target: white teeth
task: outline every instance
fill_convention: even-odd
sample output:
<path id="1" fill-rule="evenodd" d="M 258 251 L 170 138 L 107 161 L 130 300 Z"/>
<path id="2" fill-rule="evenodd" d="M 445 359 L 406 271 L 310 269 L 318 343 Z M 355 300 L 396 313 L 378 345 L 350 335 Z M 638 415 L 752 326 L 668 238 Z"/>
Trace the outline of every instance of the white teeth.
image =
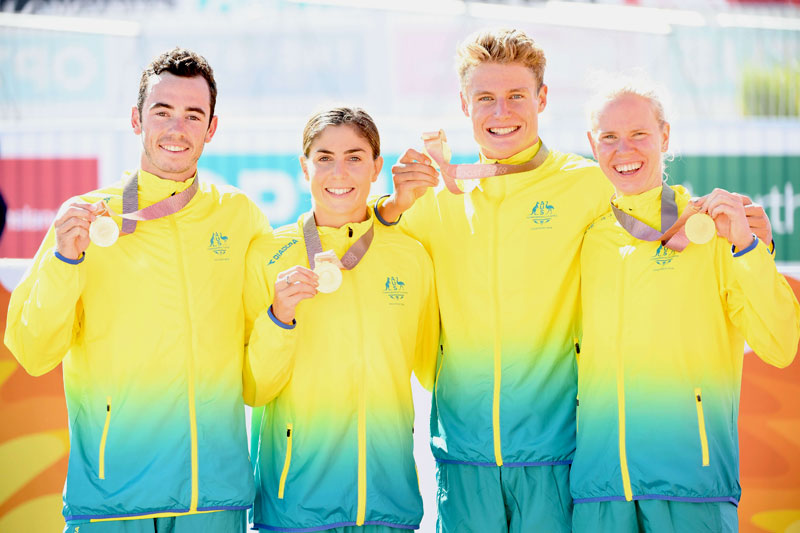
<path id="1" fill-rule="evenodd" d="M 634 163 L 630 163 L 619 165 L 614 166 L 615 170 L 620 173 L 633 171 L 637 170 L 642 167 L 642 162 L 638 162 Z"/>
<path id="2" fill-rule="evenodd" d="M 326 191 L 332 194 L 337 195 L 343 195 L 348 193 L 354 189 L 352 188 L 326 188 Z"/>
<path id="3" fill-rule="evenodd" d="M 186 148 L 180 146 L 170 145 L 162 145 L 162 148 L 172 152 L 177 152 L 184 151 Z"/>
<path id="4" fill-rule="evenodd" d="M 520 128 L 517 126 L 513 126 L 515 127 L 495 128 L 489 128 L 489 131 L 494 134 L 499 135 L 504 135 L 515 131 Z"/>

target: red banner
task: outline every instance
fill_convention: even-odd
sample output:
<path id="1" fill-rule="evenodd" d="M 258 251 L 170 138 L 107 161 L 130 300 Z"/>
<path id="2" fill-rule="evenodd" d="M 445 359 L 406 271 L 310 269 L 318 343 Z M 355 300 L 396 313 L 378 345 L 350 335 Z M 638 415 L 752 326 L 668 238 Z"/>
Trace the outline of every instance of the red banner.
<path id="1" fill-rule="evenodd" d="M 53 159 L 0 159 L 0 190 L 7 206 L 5 229 L 0 240 L 0 257 L 10 257 L 29 258 L 33 257 L 62 203 L 73 196 L 91 191 L 98 187 L 98 164 L 96 159 Z"/>

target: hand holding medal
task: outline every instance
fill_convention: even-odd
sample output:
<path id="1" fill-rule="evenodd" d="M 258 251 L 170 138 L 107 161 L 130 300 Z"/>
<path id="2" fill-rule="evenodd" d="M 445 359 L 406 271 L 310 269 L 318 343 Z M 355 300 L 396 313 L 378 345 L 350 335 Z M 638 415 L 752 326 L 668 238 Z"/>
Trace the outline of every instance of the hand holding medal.
<path id="1" fill-rule="evenodd" d="M 313 271 L 318 277 L 318 284 L 317 291 L 324 293 L 333 293 L 340 287 L 343 278 L 341 270 L 343 266 L 333 250 L 317 253 L 314 257 L 316 265 Z"/>
<path id="2" fill-rule="evenodd" d="M 750 225 L 750 220 L 747 215 L 744 203 L 748 198 L 720 189 L 714 189 L 710 194 L 693 202 L 692 207 L 701 213 L 694 215 L 686 222 L 686 235 L 690 237 L 689 220 L 701 214 L 708 218 L 713 226 L 709 227 L 709 223 L 704 221 L 705 229 L 700 231 L 710 232 L 712 237 L 716 234 L 726 239 L 738 249 L 744 249 L 752 243 L 754 232 Z"/>

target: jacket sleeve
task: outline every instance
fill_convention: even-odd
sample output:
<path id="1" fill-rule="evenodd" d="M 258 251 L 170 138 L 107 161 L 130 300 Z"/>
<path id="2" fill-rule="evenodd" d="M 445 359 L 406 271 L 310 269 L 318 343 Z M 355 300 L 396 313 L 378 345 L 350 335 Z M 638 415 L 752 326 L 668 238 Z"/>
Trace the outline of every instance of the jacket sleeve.
<path id="1" fill-rule="evenodd" d="M 267 313 L 272 301 L 272 281 L 267 279 L 267 260 L 261 250 L 271 240 L 271 236 L 265 236 L 253 242 L 248 251 L 243 296 L 245 315 L 245 352 L 243 368 L 243 391 L 245 403 L 252 406 L 264 405 L 276 397 L 288 382 L 292 373 L 297 334 L 293 329 L 286 329 L 277 325 Z"/>
<path id="2" fill-rule="evenodd" d="M 721 254 L 722 283 L 720 290 L 730 320 L 743 335 L 750 346 L 759 357 L 767 363 L 780 368 L 788 366 L 795 356 L 800 338 L 800 306 L 785 278 L 779 273 L 765 245 L 759 242 L 753 249 L 737 257 L 732 257 L 730 245 L 720 247 L 718 258 Z"/>
<path id="3" fill-rule="evenodd" d="M 416 350 L 414 360 L 414 373 L 421 385 L 429 391 L 433 390 L 436 372 L 440 330 L 440 323 L 438 303 L 433 274 L 433 268 L 430 258 L 424 253 L 423 279 L 424 283 L 424 296 L 418 322 Z"/>
<path id="4" fill-rule="evenodd" d="M 4 342 L 28 374 L 36 376 L 43 375 L 59 365 L 80 333 L 83 312 L 80 299 L 85 280 L 84 264 L 68 264 L 55 256 L 55 233 L 51 226 L 30 267 L 17 287 L 13 290 L 10 300 Z M 92 258 L 84 256 L 86 262 Z"/>

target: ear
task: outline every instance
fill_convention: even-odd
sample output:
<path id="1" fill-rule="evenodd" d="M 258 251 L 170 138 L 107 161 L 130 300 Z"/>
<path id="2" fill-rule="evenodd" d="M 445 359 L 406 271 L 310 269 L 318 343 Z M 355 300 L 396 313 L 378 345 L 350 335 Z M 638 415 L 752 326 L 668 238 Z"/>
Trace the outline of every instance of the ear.
<path id="1" fill-rule="evenodd" d="M 208 129 L 205 136 L 205 143 L 210 142 L 214 135 L 216 131 L 218 123 L 218 116 L 214 115 L 211 119 Z"/>
<path id="2" fill-rule="evenodd" d="M 133 106 L 131 110 L 131 123 L 133 130 L 136 135 L 140 135 L 142 131 L 141 124 L 141 118 L 139 114 L 137 106 Z"/>
<path id="3" fill-rule="evenodd" d="M 548 87 L 546 84 L 542 84 L 537 96 L 539 101 L 538 110 L 539 113 L 543 112 L 545 108 L 547 103 L 547 99 Z"/>
<path id="4" fill-rule="evenodd" d="M 668 150 L 669 144 L 670 124 L 665 122 L 662 128 L 662 141 L 661 152 L 667 152 Z"/>
<path id="5" fill-rule="evenodd" d="M 299 160 L 305 180 L 310 182 L 310 178 L 307 167 L 307 161 L 305 157 L 306 156 L 301 155 L 300 157 L 299 155 Z"/>
<path id="6" fill-rule="evenodd" d="M 382 156 L 378 156 L 374 161 L 375 169 L 374 175 L 370 181 L 374 183 L 378 178 L 382 169 L 384 161 Z"/>
<path id="7" fill-rule="evenodd" d="M 598 160 L 596 147 L 595 144 L 594 138 L 591 131 L 587 131 L 586 133 L 591 147 L 593 156 L 594 156 L 595 160 Z"/>
<path id="8" fill-rule="evenodd" d="M 464 95 L 463 91 L 460 91 L 459 94 L 461 102 L 461 108 L 464 115 L 469 118 L 470 116 L 469 108 L 469 104 Z"/>

